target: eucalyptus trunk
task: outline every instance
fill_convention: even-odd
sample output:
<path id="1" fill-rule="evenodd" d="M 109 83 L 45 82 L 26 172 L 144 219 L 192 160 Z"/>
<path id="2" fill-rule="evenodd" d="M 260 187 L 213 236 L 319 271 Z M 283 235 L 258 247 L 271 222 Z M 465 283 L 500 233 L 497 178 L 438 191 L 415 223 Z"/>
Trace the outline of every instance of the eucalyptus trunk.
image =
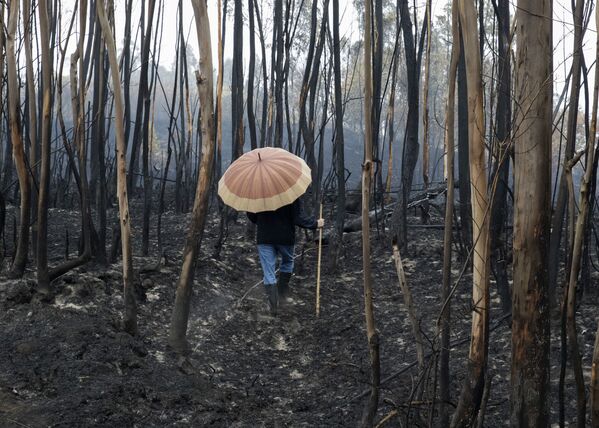
<path id="1" fill-rule="evenodd" d="M 552 2 L 548 0 L 519 0 L 516 18 L 517 53 L 516 57 L 517 71 L 515 93 L 517 108 L 515 112 L 515 143 L 514 228 L 513 248 L 514 254 L 514 273 L 512 307 L 511 423 L 512 427 L 544 427 L 549 425 L 549 377 L 550 311 L 548 297 L 548 247 L 550 236 L 551 172 L 552 96 L 552 23 L 543 17 L 552 15 Z"/>
<path id="2" fill-rule="evenodd" d="M 200 71 L 196 73 L 201 110 L 202 155 L 190 227 L 187 236 L 183 253 L 183 262 L 177 286 L 176 293 L 169 334 L 169 343 L 175 350 L 183 352 L 188 349 L 186 335 L 190 309 L 193 280 L 197 256 L 203 234 L 208 208 L 208 191 L 212 177 L 214 148 L 214 121 L 212 60 L 210 26 L 205 2 L 201 0 L 191 0 L 194 11 L 200 56 Z"/>
<path id="3" fill-rule="evenodd" d="M 459 33 L 458 0 L 452 0 L 452 49 L 451 53 L 448 83 L 448 93 L 446 109 L 445 138 L 445 150 L 446 154 L 445 165 L 446 183 L 447 187 L 444 226 L 443 271 L 442 297 L 443 305 L 440 319 L 439 328 L 441 337 L 439 363 L 440 377 L 439 375 L 440 396 L 441 400 L 439 418 L 440 426 L 445 427 L 449 426 L 450 380 L 450 369 L 449 362 L 450 358 L 451 304 L 450 300 L 451 282 L 452 251 L 454 196 L 454 165 L 455 143 L 454 133 L 455 125 L 455 92 L 457 68 L 460 55 Z"/>
<path id="4" fill-rule="evenodd" d="M 451 427 L 459 427 L 475 423 L 480 407 L 483 393 L 488 355 L 489 333 L 489 232 L 486 159 L 485 154 L 484 121 L 482 78 L 482 70 L 477 27 L 475 0 L 459 0 L 460 24 L 463 32 L 468 92 L 468 120 L 472 215 L 473 235 L 474 239 L 473 248 L 472 330 L 466 376 L 458 404 L 451 423 Z"/>
<path id="5" fill-rule="evenodd" d="M 50 33 L 49 26 L 48 5 L 46 0 L 40 0 L 37 8 L 39 16 L 42 72 L 42 88 L 43 100 L 41 112 L 41 163 L 37 212 L 38 231 L 37 240 L 37 278 L 40 291 L 48 291 L 50 284 L 50 280 L 48 268 L 48 201 L 50 186 L 50 157 L 51 135 L 51 95 L 52 69 L 53 59 L 50 53 Z"/>
<path id="6" fill-rule="evenodd" d="M 494 275 L 504 314 L 509 314 L 511 310 L 511 296 L 508 279 L 507 256 L 506 245 L 502 237 L 507 215 L 507 197 L 509 190 L 509 175 L 510 155 L 512 150 L 510 135 L 512 119 L 511 114 L 511 74 L 510 27 L 509 0 L 498 1 L 497 16 L 499 31 L 498 39 L 499 63 L 498 69 L 496 123 L 493 148 L 494 152 L 494 163 L 492 177 L 492 201 L 490 229 L 491 237 L 491 251 L 492 255 L 491 266 Z"/>
<path id="7" fill-rule="evenodd" d="M 374 313 L 370 247 L 369 203 L 372 184 L 373 163 L 372 156 L 372 90 L 373 86 L 372 75 L 372 55 L 371 22 L 372 13 L 370 0 L 365 3 L 364 27 L 364 107 L 365 115 L 364 122 L 365 128 L 364 151 L 364 163 L 362 167 L 362 247 L 363 269 L 364 303 L 364 310 L 371 367 L 371 392 L 362 416 L 361 427 L 372 427 L 377 410 L 380 392 L 380 372 L 379 339 L 375 324 Z"/>
<path id="8" fill-rule="evenodd" d="M 29 238 L 30 200 L 30 189 L 29 172 L 26 164 L 24 146 L 22 138 L 19 116 L 20 95 L 17 77 L 17 66 L 15 52 L 15 40 L 19 14 L 20 0 L 10 0 L 9 15 L 6 36 L 6 56 L 8 91 L 8 118 L 11 142 L 13 149 L 13 156 L 19 181 L 20 203 L 19 231 L 15 255 L 12 265 L 10 275 L 14 277 L 22 277 L 27 261 Z"/>
<path id="9" fill-rule="evenodd" d="M 334 265 L 336 266 L 339 251 L 342 247 L 345 212 L 345 155 L 343 121 L 344 113 L 342 96 L 341 77 L 341 71 L 339 23 L 339 0 L 332 0 L 333 18 L 332 24 L 333 36 L 333 53 L 334 67 L 333 71 L 334 77 L 334 90 L 335 132 L 334 148 L 337 186 L 336 213 L 335 225 L 336 241 L 336 245 L 334 249 Z"/>
<path id="10" fill-rule="evenodd" d="M 114 94 L 115 118 L 115 134 L 116 144 L 115 153 L 117 164 L 117 193 L 119 205 L 119 217 L 121 240 L 122 264 L 124 291 L 124 315 L 123 324 L 124 330 L 132 334 L 137 334 L 137 307 L 133 287 L 133 272 L 131 242 L 131 229 L 128 202 L 126 164 L 126 153 L 123 118 L 124 108 L 119 76 L 115 42 L 105 10 L 104 0 L 96 0 L 96 9 L 108 55 Z M 109 2 L 109 7 L 113 10 L 113 5 Z"/>

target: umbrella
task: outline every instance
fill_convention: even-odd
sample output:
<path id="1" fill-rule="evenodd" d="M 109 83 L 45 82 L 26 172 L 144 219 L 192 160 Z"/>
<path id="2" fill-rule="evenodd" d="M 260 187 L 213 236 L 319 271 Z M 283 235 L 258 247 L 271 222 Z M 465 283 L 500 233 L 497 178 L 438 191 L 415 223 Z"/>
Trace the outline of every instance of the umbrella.
<path id="1" fill-rule="evenodd" d="M 224 203 L 239 211 L 258 212 L 275 210 L 291 203 L 304 193 L 311 182 L 311 170 L 302 159 L 283 149 L 267 147 L 253 150 L 244 154 L 231 164 L 218 183 L 218 193 Z"/>

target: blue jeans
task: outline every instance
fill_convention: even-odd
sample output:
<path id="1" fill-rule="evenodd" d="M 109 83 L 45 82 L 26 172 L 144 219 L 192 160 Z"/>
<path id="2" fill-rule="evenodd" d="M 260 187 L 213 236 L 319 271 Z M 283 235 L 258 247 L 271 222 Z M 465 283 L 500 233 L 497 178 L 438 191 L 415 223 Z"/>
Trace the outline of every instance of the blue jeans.
<path id="1" fill-rule="evenodd" d="M 290 273 L 293 271 L 294 261 L 294 245 L 288 245 L 258 244 L 258 251 L 264 275 L 264 285 L 272 285 L 277 283 L 275 271 L 276 269 L 277 255 L 281 256 L 280 272 Z"/>

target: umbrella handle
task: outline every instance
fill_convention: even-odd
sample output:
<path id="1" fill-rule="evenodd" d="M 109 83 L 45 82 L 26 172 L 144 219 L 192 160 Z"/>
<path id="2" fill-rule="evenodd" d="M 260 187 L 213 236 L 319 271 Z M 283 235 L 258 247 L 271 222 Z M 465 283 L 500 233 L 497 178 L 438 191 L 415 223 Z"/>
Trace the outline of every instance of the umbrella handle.
<path id="1" fill-rule="evenodd" d="M 317 273 L 316 296 L 316 316 L 319 317 L 320 311 L 320 279 L 322 244 L 322 237 L 323 229 L 322 226 L 319 230 L 318 252 L 317 265 Z M 323 205 L 321 201 L 320 206 L 320 218 L 322 218 L 323 212 Z"/>

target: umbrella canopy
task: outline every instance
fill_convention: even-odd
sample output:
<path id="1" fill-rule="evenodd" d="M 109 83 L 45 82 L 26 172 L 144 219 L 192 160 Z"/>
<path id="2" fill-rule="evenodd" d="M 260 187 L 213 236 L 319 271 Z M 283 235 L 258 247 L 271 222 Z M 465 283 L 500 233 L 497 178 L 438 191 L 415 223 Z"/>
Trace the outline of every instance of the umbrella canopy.
<path id="1" fill-rule="evenodd" d="M 302 159 L 283 149 L 267 147 L 253 150 L 244 154 L 232 163 L 221 178 L 218 185 L 218 193 L 224 203 L 239 211 L 258 212 L 275 210 L 294 201 L 305 192 L 311 181 L 311 170 Z"/>

